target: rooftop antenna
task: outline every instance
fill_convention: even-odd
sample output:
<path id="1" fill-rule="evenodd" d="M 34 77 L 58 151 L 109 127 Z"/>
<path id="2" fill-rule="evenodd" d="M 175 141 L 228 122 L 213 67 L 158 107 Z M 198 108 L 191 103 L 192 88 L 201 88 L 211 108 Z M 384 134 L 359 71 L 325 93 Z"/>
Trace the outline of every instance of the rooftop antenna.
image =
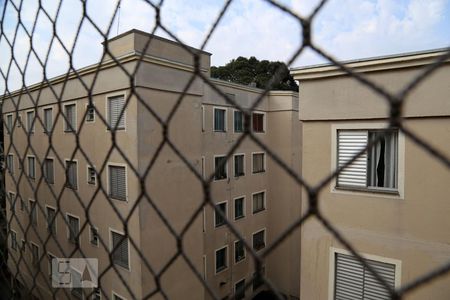
<path id="1" fill-rule="evenodd" d="M 121 6 L 121 2 L 119 1 L 118 11 L 118 15 L 117 30 L 117 35 L 119 35 L 120 21 L 120 16 Z"/>

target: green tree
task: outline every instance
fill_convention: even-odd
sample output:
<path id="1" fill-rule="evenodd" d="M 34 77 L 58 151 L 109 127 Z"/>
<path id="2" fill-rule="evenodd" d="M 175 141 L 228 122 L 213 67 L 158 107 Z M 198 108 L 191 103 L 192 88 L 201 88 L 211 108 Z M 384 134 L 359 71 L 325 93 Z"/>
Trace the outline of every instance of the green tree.
<path id="1" fill-rule="evenodd" d="M 278 76 L 279 80 L 274 81 L 271 85 L 271 90 L 287 90 L 298 91 L 298 87 L 292 76 L 291 76 L 287 67 L 283 62 L 264 60 L 260 61 L 253 56 L 249 58 L 239 56 L 238 58 L 232 60 L 224 66 L 218 66 L 220 67 L 212 66 L 211 69 L 211 77 L 227 81 L 245 85 L 255 84 L 259 88 L 265 89 L 278 70 Z"/>

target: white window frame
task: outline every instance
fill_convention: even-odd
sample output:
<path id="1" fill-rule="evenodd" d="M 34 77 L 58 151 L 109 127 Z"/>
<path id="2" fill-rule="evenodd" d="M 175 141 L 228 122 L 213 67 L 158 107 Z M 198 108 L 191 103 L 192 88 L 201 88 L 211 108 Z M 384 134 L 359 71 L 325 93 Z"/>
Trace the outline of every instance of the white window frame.
<path id="1" fill-rule="evenodd" d="M 40 249 L 39 245 L 33 242 L 30 242 L 31 246 L 30 244 L 31 259 L 32 257 L 31 262 L 31 264 L 34 266 L 38 266 L 39 262 L 40 264 L 39 260 L 40 254 L 39 256 Z M 33 255 L 33 250 L 32 252 L 33 248 L 32 245 L 36 246 L 37 248 L 37 260 L 35 263 L 33 260 L 34 256 Z"/>
<path id="2" fill-rule="evenodd" d="M 13 175 L 15 170 L 14 169 L 14 164 L 15 166 L 14 160 L 15 162 L 14 155 L 13 153 L 8 153 L 6 159 L 6 163 L 7 171 L 12 175 Z M 11 166 L 9 166 L 8 161 L 10 156 L 12 157 L 12 161 L 10 162 L 12 162 Z M 12 168 L 9 168 L 10 167 Z"/>
<path id="3" fill-rule="evenodd" d="M 44 178 L 45 183 L 53 185 L 53 183 L 54 185 L 56 180 L 55 171 L 55 158 L 53 157 L 46 157 L 43 162 L 43 166 L 45 166 L 46 159 L 54 161 L 53 162 L 53 182 L 51 183 L 45 180 L 47 179 Z M 43 173 L 42 175 L 44 175 Z"/>
<path id="4" fill-rule="evenodd" d="M 215 174 L 213 180 L 219 182 L 219 181 L 228 180 L 229 176 L 228 163 L 228 159 L 226 159 L 226 155 L 224 154 L 220 155 L 214 155 L 213 158 L 213 165 L 214 175 L 216 170 L 216 165 L 215 161 L 217 157 L 224 157 L 226 160 L 225 167 L 226 173 L 226 177 L 221 179 L 216 179 L 215 176 Z"/>
<path id="5" fill-rule="evenodd" d="M 244 195 L 240 196 L 233 198 L 233 220 L 236 221 L 243 219 L 247 216 L 246 207 L 246 197 L 247 196 Z M 236 219 L 235 202 L 238 199 L 240 199 L 243 198 L 243 216 L 239 217 Z"/>
<path id="6" fill-rule="evenodd" d="M 125 236 L 127 235 L 123 232 L 109 227 L 109 250 L 112 256 L 113 247 L 113 243 L 112 234 L 113 232 L 121 235 Z M 131 265 L 130 240 L 130 236 L 126 237 L 128 240 L 127 244 L 128 248 L 127 253 L 128 251 L 128 268 L 126 268 L 120 265 L 118 265 L 113 262 L 114 265 L 119 267 L 122 269 L 127 271 L 131 273 Z"/>
<path id="7" fill-rule="evenodd" d="M 214 254 L 214 274 L 216 275 L 221 273 L 225 271 L 229 268 L 229 252 L 228 245 L 225 245 L 225 246 L 215 249 Z M 222 270 L 217 271 L 216 266 L 217 268 L 217 252 L 223 249 L 226 249 L 225 254 L 226 252 L 226 257 L 225 262 L 226 260 L 226 264 L 225 268 L 221 269 Z"/>
<path id="8" fill-rule="evenodd" d="M 43 115 L 43 122 L 44 128 L 43 128 L 44 133 L 48 134 L 52 132 L 53 130 L 54 125 L 53 112 L 53 107 L 51 106 L 49 107 L 44 107 L 42 111 Z M 47 131 L 46 125 L 45 112 L 46 110 L 50 110 L 51 112 L 51 118 L 52 120 L 51 127 L 50 131 Z"/>
<path id="9" fill-rule="evenodd" d="M 213 132 L 222 133 L 226 133 L 228 130 L 227 117 L 228 108 L 226 107 L 214 106 L 213 109 L 213 117 L 212 115 L 213 121 L 212 125 Z M 215 129 L 215 111 L 217 110 L 221 110 L 225 111 L 224 118 L 224 131 L 218 130 Z"/>
<path id="10" fill-rule="evenodd" d="M 256 252 L 258 252 L 264 250 L 267 246 L 267 231 L 266 227 L 264 227 L 252 233 L 251 238 L 252 244 L 252 249 Z M 260 249 L 256 250 L 254 247 L 253 241 L 254 235 L 261 232 L 262 231 L 264 231 L 264 247 L 263 247 Z"/>
<path id="11" fill-rule="evenodd" d="M 77 216 L 70 213 L 66 213 L 66 217 L 67 225 L 66 223 L 67 229 L 67 241 L 71 244 L 76 244 L 76 240 L 75 242 L 71 240 L 70 239 L 70 225 L 69 216 L 74 218 L 78 219 L 78 231 L 79 229 L 78 238 L 78 246 L 81 247 L 81 226 L 80 217 Z"/>
<path id="12" fill-rule="evenodd" d="M 57 225 L 57 211 L 56 207 L 54 207 L 50 205 L 45 205 L 46 209 L 45 214 L 46 212 L 46 221 L 47 231 L 48 229 L 48 208 L 50 208 L 54 210 L 55 212 L 55 217 L 54 221 L 55 231 L 54 235 L 56 236 L 58 232 Z M 48 230 L 47 232 L 49 232 Z M 52 234 L 51 232 L 50 234 Z"/>
<path id="13" fill-rule="evenodd" d="M 5 121 L 6 132 L 9 136 L 10 135 L 14 126 L 14 124 L 13 113 L 10 113 L 6 114 L 6 123 Z M 11 117 L 11 126 L 12 127 L 8 128 L 9 123 L 8 125 L 8 119 L 10 115 Z"/>
<path id="14" fill-rule="evenodd" d="M 106 127 L 106 131 L 110 131 L 109 127 L 113 128 L 112 127 L 109 123 L 109 99 L 114 97 L 123 96 L 124 98 L 124 105 L 126 104 L 128 95 L 127 96 L 127 92 L 123 91 L 119 92 L 111 93 L 105 95 L 105 113 L 107 126 Z M 131 106 L 128 104 L 124 109 L 122 117 L 124 121 L 124 126 L 123 128 L 119 127 L 117 127 L 116 132 L 121 131 L 122 131 L 126 132 L 127 128 L 127 109 Z M 131 101 L 128 102 L 131 103 Z"/>
<path id="15" fill-rule="evenodd" d="M 255 192 L 251 194 L 251 203 L 252 213 L 253 215 L 267 210 L 267 194 L 266 190 L 261 190 L 256 192 Z M 264 208 L 263 210 L 259 210 L 255 212 L 254 210 L 253 201 L 253 197 L 256 193 L 257 194 L 264 192 Z"/>
<path id="16" fill-rule="evenodd" d="M 13 248 L 13 239 L 11 234 L 11 246 L 10 246 L 12 250 L 17 251 L 19 250 L 18 240 L 17 233 L 15 230 L 10 229 L 11 232 L 14 233 L 15 237 L 15 248 Z"/>
<path id="17" fill-rule="evenodd" d="M 205 109 L 205 105 L 201 105 L 201 131 L 204 132 L 205 132 L 205 113 L 206 115 Z"/>
<path id="18" fill-rule="evenodd" d="M 354 256 L 350 251 L 343 249 L 332 247 L 330 247 L 329 252 L 329 265 L 328 296 L 328 300 L 334 300 L 335 271 L 335 257 L 336 253 L 341 254 L 350 255 Z M 386 257 L 359 252 L 358 253 L 362 258 L 390 264 L 395 265 L 395 289 L 399 288 L 401 284 L 401 268 L 402 264 L 401 260 Z"/>
<path id="19" fill-rule="evenodd" d="M 128 168 L 127 164 L 123 163 L 109 162 L 107 164 L 106 174 L 107 174 L 106 182 L 108 197 L 112 198 L 111 199 L 123 202 L 128 202 L 129 200 L 128 180 Z M 110 191 L 109 180 L 110 182 L 109 173 L 109 166 L 124 167 L 125 167 L 125 199 L 117 199 L 110 196 Z"/>
<path id="20" fill-rule="evenodd" d="M 63 112 L 61 113 L 65 116 L 62 116 L 63 133 L 66 134 L 73 134 L 78 132 L 78 124 L 77 119 L 78 121 L 77 110 L 77 103 L 72 101 L 73 102 L 64 103 L 63 108 Z M 66 118 L 67 118 L 66 113 L 66 106 L 70 106 L 71 105 L 75 105 L 75 110 L 74 108 L 75 114 L 75 119 L 74 117 L 75 123 L 73 127 L 73 131 L 69 131 L 71 130 L 65 128 L 69 126 L 65 126 L 68 125 Z"/>
<path id="21" fill-rule="evenodd" d="M 237 109 L 233 109 L 233 114 L 232 118 L 233 124 L 233 133 L 244 133 L 245 131 L 245 113 L 241 110 Z M 242 122 L 242 131 L 236 131 L 235 124 L 235 112 L 241 112 L 243 117 Z"/>
<path id="22" fill-rule="evenodd" d="M 65 178 L 64 187 L 67 188 L 74 190 L 78 190 L 79 188 L 80 183 L 79 178 L 79 166 L 78 159 L 74 159 L 64 159 L 65 164 L 64 169 L 64 174 Z M 67 162 L 75 162 L 76 164 L 76 182 L 77 184 L 75 188 L 72 187 L 67 185 Z"/>
<path id="23" fill-rule="evenodd" d="M 27 134 L 34 134 L 35 130 L 36 121 L 37 121 L 36 111 L 33 107 L 33 109 L 29 109 L 25 111 L 26 117 L 26 130 Z M 32 112 L 33 112 L 33 116 L 34 120 L 32 120 L 31 127 L 32 128 L 28 128 L 29 122 L 29 113 Z"/>
<path id="24" fill-rule="evenodd" d="M 226 225 L 227 224 L 225 220 L 224 223 L 217 225 L 216 222 L 216 206 L 220 205 L 221 204 L 225 204 L 225 219 L 228 219 L 228 201 L 222 201 L 214 204 L 214 210 L 213 208 L 214 214 L 214 228 L 216 229 Z"/>
<path id="25" fill-rule="evenodd" d="M 245 244 L 243 245 L 244 253 L 244 258 L 238 261 L 236 261 L 236 245 L 240 240 L 238 239 L 233 242 L 233 261 L 234 265 L 238 264 L 246 260 L 247 256 L 247 254 Z M 243 242 L 244 244 L 244 240 L 242 240 Z"/>
<path id="26" fill-rule="evenodd" d="M 267 166 L 266 159 L 267 157 L 266 152 L 262 151 L 257 151 L 259 152 L 252 152 L 251 155 L 251 173 L 252 175 L 256 175 L 263 174 L 267 172 Z M 263 154 L 263 171 L 257 172 L 256 173 L 253 171 L 254 161 L 254 155 L 258 155 L 256 154 Z"/>
<path id="27" fill-rule="evenodd" d="M 245 295 L 246 293 L 246 287 L 245 285 L 246 277 L 244 277 L 239 280 L 235 281 L 233 285 L 233 289 L 234 295 L 237 295 L 237 290 L 236 288 L 237 284 L 242 282 L 243 280 L 244 282 L 244 288 L 243 293 L 244 291 L 243 299 L 246 299 Z M 235 297 L 231 298 L 234 299 L 235 299 Z"/>
<path id="28" fill-rule="evenodd" d="M 27 155 L 27 177 L 31 180 L 35 180 L 37 176 L 36 171 L 36 157 L 33 155 Z M 29 158 L 32 158 L 30 157 L 34 158 L 34 177 L 30 177 L 30 171 Z"/>
<path id="29" fill-rule="evenodd" d="M 97 182 L 98 178 L 97 173 L 95 166 L 87 165 L 87 184 L 93 186 L 97 186 Z M 94 181 L 93 183 L 89 181 L 90 179 L 90 175 L 89 170 L 92 169 L 93 169 L 95 173 Z"/>
<path id="30" fill-rule="evenodd" d="M 348 188 L 337 188 L 337 176 L 334 177 L 330 185 L 330 193 L 368 197 L 398 199 L 404 199 L 404 189 L 405 167 L 405 135 L 398 129 L 397 141 L 398 145 L 397 154 L 397 193 L 387 193 L 382 190 L 379 191 L 370 189 L 364 190 L 356 190 Z M 339 130 L 373 130 L 388 129 L 388 123 L 384 122 L 370 123 L 372 122 L 355 122 L 353 123 L 340 123 L 331 125 L 331 161 L 330 172 L 334 172 L 337 167 L 337 136 Z"/>
<path id="31" fill-rule="evenodd" d="M 33 205 L 35 208 L 34 207 L 36 218 L 36 222 L 35 226 L 37 227 L 39 223 L 38 222 L 38 205 L 35 199 L 28 198 L 30 199 L 28 199 L 29 204 L 29 208 L 30 222 L 32 225 L 32 220 L 31 216 L 33 209 Z M 31 202 L 35 202 L 34 203 L 32 206 Z"/>
<path id="32" fill-rule="evenodd" d="M 236 178 L 242 177 L 246 175 L 246 162 L 245 153 L 235 153 L 237 154 L 233 154 L 233 167 L 232 165 L 233 173 L 233 177 Z M 243 156 L 243 170 L 244 174 L 242 175 L 236 176 L 235 171 L 235 160 L 236 156 Z"/>
<path id="33" fill-rule="evenodd" d="M 92 101 L 92 106 L 90 107 L 94 108 L 94 115 L 93 120 L 88 120 L 88 117 L 89 113 L 88 113 L 90 106 L 89 108 L 89 103 L 86 103 L 86 107 L 85 105 L 86 111 L 86 115 L 85 122 L 88 123 L 95 123 L 96 118 L 96 114 L 95 105 L 94 101 Z"/>
<path id="34" fill-rule="evenodd" d="M 267 113 L 262 111 L 256 111 L 256 110 L 251 112 L 251 131 L 254 133 L 261 134 L 265 134 L 267 131 Z M 253 114 L 259 114 L 263 115 L 263 131 L 254 131 L 253 128 Z"/>
<path id="35" fill-rule="evenodd" d="M 90 225 L 89 226 L 89 241 L 90 245 L 98 248 L 100 243 L 100 237 L 99 239 L 100 235 L 99 232 L 98 227 Z M 92 243 L 92 233 L 91 235 L 92 231 L 91 230 L 92 228 L 96 230 L 97 232 L 97 245 Z"/>

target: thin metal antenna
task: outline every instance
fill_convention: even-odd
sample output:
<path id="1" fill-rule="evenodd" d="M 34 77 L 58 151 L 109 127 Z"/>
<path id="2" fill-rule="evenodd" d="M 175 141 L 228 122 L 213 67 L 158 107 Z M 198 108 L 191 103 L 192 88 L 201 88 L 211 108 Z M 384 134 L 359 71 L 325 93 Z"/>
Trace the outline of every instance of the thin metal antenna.
<path id="1" fill-rule="evenodd" d="M 117 35 L 119 34 L 120 22 L 120 15 L 121 7 L 121 3 L 119 3 L 118 10 L 118 15 L 117 30 Z"/>

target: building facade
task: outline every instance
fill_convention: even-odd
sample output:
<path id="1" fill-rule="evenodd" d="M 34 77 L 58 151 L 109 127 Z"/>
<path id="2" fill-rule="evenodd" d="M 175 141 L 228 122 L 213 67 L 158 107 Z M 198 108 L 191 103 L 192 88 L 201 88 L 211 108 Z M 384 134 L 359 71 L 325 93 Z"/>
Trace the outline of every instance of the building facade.
<path id="1" fill-rule="evenodd" d="M 301 215 L 301 189 L 257 142 L 248 137 L 234 150 L 233 146 L 243 134 L 246 119 L 250 124 L 252 134 L 294 170 L 300 172 L 301 144 L 301 127 L 298 115 L 298 96 L 295 92 L 273 91 L 264 96 L 262 90 L 209 78 L 210 54 L 143 32 L 133 30 L 105 42 L 108 52 L 102 62 L 4 96 L 3 109 L 5 136 L 7 211 L 9 231 L 9 253 L 8 266 L 20 289 L 40 299 L 59 298 L 85 299 L 89 294 L 94 299 L 139 299 L 151 295 L 158 299 L 210 299 L 210 295 L 203 285 L 203 279 L 219 298 L 235 295 L 243 286 L 253 283 L 237 298 L 248 299 L 266 287 L 254 279 L 255 268 L 252 255 L 224 221 L 223 214 L 239 232 L 249 247 L 259 254 L 284 230 Z M 295 299 L 299 294 L 300 232 L 296 231 L 263 260 L 264 275 L 284 294 Z M 52 289 L 51 284 L 51 258 L 84 257 L 98 259 L 101 289 Z M 245 117 L 238 107 L 248 111 L 256 100 L 262 97 L 260 103 Z M 212 178 L 207 191 L 202 183 L 202 179 Z M 238 105 L 226 101 L 220 91 Z M 194 61 L 192 52 L 199 56 L 198 65 Z M 80 278 L 84 275 L 75 270 L 73 276 Z M 207 81 L 193 75 L 200 73 Z"/>
<path id="2" fill-rule="evenodd" d="M 319 193 L 319 207 L 322 214 L 362 256 L 370 267 L 378 273 L 389 287 L 398 288 L 439 267 L 450 261 L 450 241 L 448 233 L 450 204 L 448 200 L 450 174 L 448 167 L 418 145 L 397 128 L 389 128 L 390 106 L 386 99 L 334 66 L 327 65 L 294 69 L 290 72 L 300 83 L 300 119 L 303 127 L 302 174 L 306 181 L 314 185 L 362 151 L 371 142 L 374 146 L 365 151 L 347 167 Z M 311 219 L 301 228 L 301 276 L 300 299 L 391 299 L 388 290 L 379 282 L 368 268 L 360 263 L 337 238 L 316 219 Z M 402 125 L 449 158 L 450 156 L 450 108 L 448 79 L 450 75 L 450 61 L 446 60 L 443 65 L 412 90 L 405 99 L 402 109 Z M 357 73 L 393 94 L 400 92 L 417 76 L 445 51 L 430 51 L 418 53 L 348 62 L 347 66 Z M 404 299 L 448 299 L 450 294 L 450 275 L 445 275 L 405 295 Z M 303 209 L 307 209 L 307 195 L 304 194 Z"/>

